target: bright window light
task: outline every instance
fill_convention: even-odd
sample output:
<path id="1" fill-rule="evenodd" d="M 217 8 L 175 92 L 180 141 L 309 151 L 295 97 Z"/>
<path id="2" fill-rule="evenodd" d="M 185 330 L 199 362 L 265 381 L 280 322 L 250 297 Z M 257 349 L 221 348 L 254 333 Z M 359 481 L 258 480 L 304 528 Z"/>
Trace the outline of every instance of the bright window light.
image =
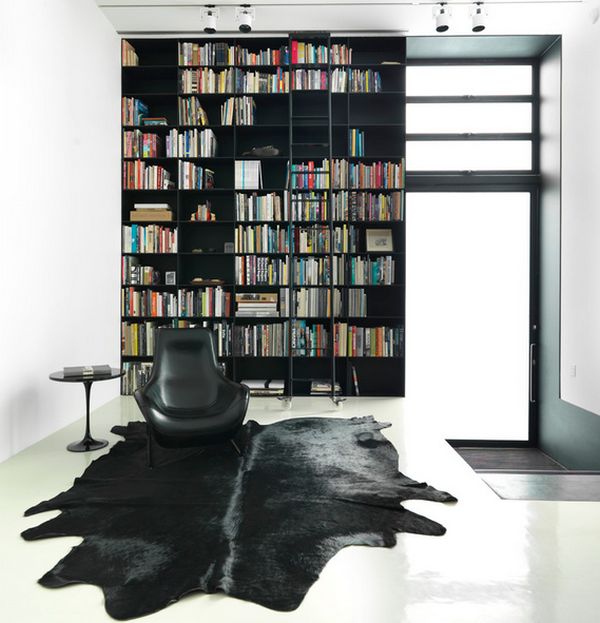
<path id="1" fill-rule="evenodd" d="M 406 109 L 406 133 L 528 133 L 532 131 L 532 105 L 528 103 L 408 103 Z"/>
<path id="2" fill-rule="evenodd" d="M 484 95 L 532 95 L 532 67 L 528 65 L 462 65 L 460 66 L 408 66 L 406 72 L 407 96 L 445 96 Z"/>
<path id="3" fill-rule="evenodd" d="M 520 170 L 527 171 L 532 169 L 532 141 L 485 141 L 469 140 L 471 141 L 407 141 L 406 148 L 406 162 L 408 171 L 481 171 Z"/>
<path id="4" fill-rule="evenodd" d="M 410 338 L 407 342 L 406 396 L 423 407 L 445 438 L 523 440 L 528 439 L 528 404 L 530 249 L 530 195 L 526 193 L 504 192 L 413 192 L 407 194 L 406 210 L 407 270 L 406 324 L 410 329 Z"/>

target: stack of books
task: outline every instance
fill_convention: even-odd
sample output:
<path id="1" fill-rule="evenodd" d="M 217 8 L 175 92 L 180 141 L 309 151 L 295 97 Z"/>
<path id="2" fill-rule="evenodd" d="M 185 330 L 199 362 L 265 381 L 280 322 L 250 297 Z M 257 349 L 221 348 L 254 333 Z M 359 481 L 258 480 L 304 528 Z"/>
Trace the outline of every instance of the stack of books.
<path id="1" fill-rule="evenodd" d="M 315 396 L 322 395 L 331 395 L 331 382 L 324 380 L 312 380 L 311 383 L 311 389 L 310 394 Z M 335 394 L 341 394 L 341 387 L 339 383 L 335 382 Z"/>
<path id="2" fill-rule="evenodd" d="M 67 366 L 63 368 L 63 374 L 64 378 L 83 377 L 94 377 L 111 376 L 111 369 L 109 365 L 105 364 L 103 365 L 81 366 Z"/>
<path id="3" fill-rule="evenodd" d="M 142 125 L 147 126 L 159 126 L 168 125 L 168 121 L 166 117 L 142 117 Z"/>
<path id="4" fill-rule="evenodd" d="M 136 222 L 157 221 L 173 221 L 173 215 L 169 204 L 165 203 L 134 203 L 134 209 L 130 213 L 130 221 Z"/>
<path id="5" fill-rule="evenodd" d="M 242 293 L 236 295 L 236 302 L 237 306 L 236 317 L 279 317 L 278 304 L 278 293 Z"/>
<path id="6" fill-rule="evenodd" d="M 250 389 L 250 396 L 280 396 L 284 394 L 284 381 L 277 379 L 249 379 L 240 381 Z"/>

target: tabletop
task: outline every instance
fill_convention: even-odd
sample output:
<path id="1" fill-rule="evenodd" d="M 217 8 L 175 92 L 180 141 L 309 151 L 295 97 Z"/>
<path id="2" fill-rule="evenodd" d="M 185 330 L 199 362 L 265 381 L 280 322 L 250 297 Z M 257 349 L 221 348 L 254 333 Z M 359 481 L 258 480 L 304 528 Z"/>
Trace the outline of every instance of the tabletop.
<path id="1" fill-rule="evenodd" d="M 90 381 L 94 382 L 99 381 L 108 380 L 120 377 L 124 375 L 124 371 L 118 368 L 111 368 L 111 372 L 110 375 L 81 375 L 65 377 L 62 370 L 53 372 L 49 376 L 50 380 L 62 382 L 79 382 Z"/>

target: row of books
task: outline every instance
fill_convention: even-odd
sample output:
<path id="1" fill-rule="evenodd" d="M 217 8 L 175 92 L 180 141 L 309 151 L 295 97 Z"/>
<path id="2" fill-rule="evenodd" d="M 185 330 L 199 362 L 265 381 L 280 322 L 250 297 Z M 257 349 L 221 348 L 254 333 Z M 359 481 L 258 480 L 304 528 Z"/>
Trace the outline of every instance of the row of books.
<path id="1" fill-rule="evenodd" d="M 208 68 L 186 69 L 181 71 L 179 85 L 181 94 L 271 93 L 288 93 L 290 89 L 290 73 L 292 90 L 327 90 L 329 81 L 329 69 L 293 69 L 291 72 L 278 68 L 274 71 L 249 71 L 230 68 L 218 71 Z M 367 69 L 336 68 L 331 73 L 331 91 L 338 93 L 378 93 L 382 91 L 382 82 L 380 72 Z"/>
<path id="2" fill-rule="evenodd" d="M 126 395 L 131 395 L 138 389 L 144 386 L 149 380 L 152 369 L 152 362 L 122 362 L 122 369 L 124 373 L 121 379 L 121 394 Z"/>
<path id="3" fill-rule="evenodd" d="M 392 256 L 381 256 L 377 258 L 353 256 L 349 258 L 348 276 L 350 285 L 391 285 L 395 283 L 395 261 Z"/>
<path id="4" fill-rule="evenodd" d="M 273 49 L 269 48 L 255 52 L 238 45 L 230 45 L 225 42 L 211 42 L 203 44 L 192 42 L 178 43 L 178 65 L 183 66 L 210 65 L 280 65 L 289 63 L 288 45 Z"/>
<path id="5" fill-rule="evenodd" d="M 207 168 L 188 161 L 178 161 L 179 183 L 179 189 L 186 190 L 201 190 L 214 188 L 215 181 L 214 176 L 214 171 Z"/>
<path id="6" fill-rule="evenodd" d="M 178 305 L 177 296 L 171 292 L 162 292 L 151 290 L 138 290 L 132 287 L 122 289 L 121 311 L 121 315 L 127 317 L 138 317 L 142 316 L 155 317 L 176 317 L 178 314 Z"/>
<path id="7" fill-rule="evenodd" d="M 293 192 L 291 197 L 292 209 L 292 215 L 294 220 L 312 221 L 327 220 L 329 215 L 328 208 L 327 197 L 325 193 L 319 193 L 310 191 L 301 193 Z M 285 217 L 287 219 L 287 210 Z"/>
<path id="8" fill-rule="evenodd" d="M 281 323 L 255 324 L 242 326 L 238 325 L 234 326 L 233 333 L 233 351 L 236 356 L 268 357 L 277 356 L 287 356 L 288 352 L 288 329 L 287 322 Z"/>
<path id="9" fill-rule="evenodd" d="M 166 190 L 174 188 L 174 184 L 171 180 L 170 172 L 160 165 L 151 165 L 141 160 L 127 161 L 123 163 L 123 188 L 131 190 Z"/>
<path id="10" fill-rule="evenodd" d="M 123 125 L 141 125 L 142 118 L 148 115 L 149 109 L 145 103 L 138 99 L 133 97 L 122 97 L 122 121 Z"/>
<path id="11" fill-rule="evenodd" d="M 127 285 L 157 285 L 162 283 L 162 273 L 153 266 L 145 265 L 141 265 L 138 258 L 126 255 L 123 255 L 121 259 L 121 283 Z"/>
<path id="12" fill-rule="evenodd" d="M 390 327 L 386 326 L 372 327 L 365 327 L 349 325 L 340 322 L 336 327 L 338 335 L 335 341 L 338 345 L 338 352 L 333 353 L 337 356 L 362 357 L 400 357 L 404 355 L 404 327 Z"/>
<path id="13" fill-rule="evenodd" d="M 314 69 L 296 69 L 292 71 L 292 89 L 297 90 L 327 90 L 328 86 L 328 70 Z"/>
<path id="14" fill-rule="evenodd" d="M 191 69 L 180 72 L 180 91 L 185 94 L 202 93 L 235 93 L 235 71 L 232 69 L 227 69 L 217 72 L 211 69 Z"/>
<path id="15" fill-rule="evenodd" d="M 240 45 L 230 45 L 225 42 L 210 42 L 203 44 L 192 42 L 183 42 L 178 44 L 178 65 L 183 66 L 210 65 L 286 65 L 290 63 L 307 64 L 317 63 L 348 64 L 352 62 L 352 49 L 344 44 L 332 44 L 330 49 L 325 45 L 293 40 L 291 44 L 291 56 L 287 45 L 255 51 L 250 50 Z"/>
<path id="16" fill-rule="evenodd" d="M 240 93 L 268 93 L 272 94 L 289 92 L 289 72 L 283 70 L 278 68 L 274 73 L 261 71 L 247 71 L 236 70 L 235 75 L 235 92 Z"/>
<path id="17" fill-rule="evenodd" d="M 299 285 L 329 285 L 331 282 L 331 262 L 329 257 L 322 257 L 318 258 L 308 257 L 298 258 L 297 256 L 294 260 L 294 284 Z M 333 283 L 337 285 L 344 285 L 344 258 L 340 256 L 333 257 Z"/>
<path id="18" fill-rule="evenodd" d="M 264 220 L 273 221 L 281 221 L 287 219 L 287 211 L 280 195 L 276 193 L 268 193 L 264 195 L 259 195 L 255 193 L 250 194 L 236 193 L 235 200 L 236 219 L 244 221 L 260 221 Z"/>
<path id="19" fill-rule="evenodd" d="M 323 64 L 328 63 L 329 51 L 327 46 L 323 44 L 316 44 L 296 40 L 292 40 L 291 45 L 291 63 L 294 64 L 316 64 L 314 63 Z"/>
<path id="20" fill-rule="evenodd" d="M 403 189 L 405 184 L 405 173 L 404 158 L 400 158 L 397 162 L 387 161 L 379 161 L 371 163 L 354 163 L 344 159 L 333 159 L 331 173 L 332 184 L 333 188 L 372 188 Z"/>
<path id="21" fill-rule="evenodd" d="M 229 317 L 231 314 L 231 299 L 232 293 L 224 290 L 219 286 L 214 288 L 194 289 L 193 290 L 181 289 L 178 292 L 178 302 L 179 316 L 184 317 L 193 317 L 197 316 L 212 317 Z"/>
<path id="22" fill-rule="evenodd" d="M 349 147 L 350 155 L 354 157 L 360 157 L 364 156 L 365 152 L 365 132 L 356 128 L 351 128 L 349 132 Z"/>
<path id="23" fill-rule="evenodd" d="M 329 189 L 330 174 L 329 159 L 323 159 L 320 167 L 313 161 L 288 164 L 291 175 L 291 182 L 292 189 Z"/>
<path id="24" fill-rule="evenodd" d="M 127 158 L 155 158 L 163 156 L 163 137 L 155 133 L 145 133 L 136 129 L 136 130 L 123 132 L 123 156 Z"/>
<path id="25" fill-rule="evenodd" d="M 205 129 L 200 131 L 194 128 L 190 130 L 186 130 L 180 133 L 176 130 L 172 130 L 171 133 L 176 141 L 176 153 L 178 157 L 213 157 L 217 155 L 217 140 L 215 134 L 212 129 Z"/>
<path id="26" fill-rule="evenodd" d="M 294 246 L 294 251 L 298 253 L 328 253 L 331 251 L 334 253 L 351 253 L 357 251 L 358 243 L 358 230 L 352 226 L 349 227 L 345 224 L 334 227 L 331 231 L 327 225 L 297 226 L 293 227 L 293 234 L 292 238 Z"/>
<path id="27" fill-rule="evenodd" d="M 236 252 L 245 253 L 287 253 L 289 249 L 287 228 L 279 226 L 273 227 L 266 225 L 252 225 L 246 226 L 238 225 L 235 229 L 234 247 Z"/>
<path id="28" fill-rule="evenodd" d="M 133 224 L 122 226 L 122 247 L 123 253 L 177 253 L 177 229 L 158 225 L 144 225 Z"/>
<path id="29" fill-rule="evenodd" d="M 366 221 L 402 221 L 404 217 L 404 193 L 396 191 L 387 193 L 356 192 L 341 191 L 332 194 L 332 205 L 335 220 Z"/>
<path id="30" fill-rule="evenodd" d="M 293 356 L 310 357 L 322 357 L 329 356 L 331 352 L 330 335 L 328 328 L 322 324 L 317 324 L 309 323 L 305 320 L 293 320 L 291 328 L 291 348 Z"/>
<path id="31" fill-rule="evenodd" d="M 245 256 L 235 256 L 235 266 L 236 284 L 241 285 L 287 285 L 289 279 L 287 258 L 274 258 L 265 256 L 247 255 Z"/>
<path id="32" fill-rule="evenodd" d="M 299 288 L 293 292 L 293 303 L 292 308 L 294 311 L 293 315 L 297 317 L 331 317 L 332 299 L 330 288 Z M 335 289 L 333 292 L 333 309 L 335 317 L 341 315 L 342 309 L 342 299 L 340 290 Z"/>
<path id="33" fill-rule="evenodd" d="M 236 160 L 234 164 L 234 181 L 236 189 L 261 189 L 263 184 L 262 173 L 262 164 L 260 160 Z"/>
<path id="34" fill-rule="evenodd" d="M 182 125 L 197 126 L 204 126 L 209 125 L 208 115 L 202 106 L 198 97 L 195 96 L 191 97 L 178 97 L 178 109 L 179 123 Z"/>
<path id="35" fill-rule="evenodd" d="M 122 322 L 122 354 L 126 356 L 139 357 L 154 355 L 158 330 L 162 327 L 192 328 L 203 326 L 211 329 L 215 335 L 216 351 L 218 356 L 288 356 L 287 322 L 267 324 L 259 324 L 242 326 L 224 322 L 206 321 L 202 323 L 191 323 L 175 319 L 169 322 L 146 321 L 137 323 Z M 379 326 L 375 327 L 364 327 L 342 323 L 334 323 L 334 343 L 330 344 L 329 328 L 322 324 L 315 324 L 305 320 L 293 320 L 291 328 L 291 351 L 293 356 L 325 357 L 329 355 L 333 345 L 333 355 L 339 357 L 400 357 L 404 355 L 404 327 Z"/>
<path id="36" fill-rule="evenodd" d="M 191 328 L 203 326 L 211 329 L 215 335 L 215 343 L 217 356 L 228 356 L 232 354 L 231 348 L 232 340 L 232 324 L 227 322 L 205 321 L 201 323 L 193 323 L 176 319 L 165 321 L 121 322 L 121 351 L 124 356 L 141 357 L 154 355 L 158 329 L 162 327 Z"/>
<path id="37" fill-rule="evenodd" d="M 236 125 L 249 126 L 254 125 L 256 117 L 256 104 L 253 97 L 249 96 L 229 98 L 221 105 L 220 116 L 222 125 Z"/>

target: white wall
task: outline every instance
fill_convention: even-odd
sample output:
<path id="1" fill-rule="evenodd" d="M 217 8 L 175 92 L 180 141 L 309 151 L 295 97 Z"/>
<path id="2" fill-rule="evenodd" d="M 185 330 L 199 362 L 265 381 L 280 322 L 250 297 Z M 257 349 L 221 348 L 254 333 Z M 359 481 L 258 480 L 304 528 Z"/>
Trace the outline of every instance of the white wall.
<path id="1" fill-rule="evenodd" d="M 91 0 L 32 0 L 2 3 L 0 26 L 0 116 L 2 127 L 0 146 L 0 195 L 2 202 L 0 257 L 0 352 L 0 461 L 84 415 L 84 393 L 81 385 L 74 386 L 50 382 L 47 374 L 68 364 L 103 363 L 118 365 L 119 350 L 118 299 L 119 294 L 120 148 L 120 41 L 113 28 Z M 92 393 L 92 408 L 118 394 L 118 381 L 95 383 Z"/>

